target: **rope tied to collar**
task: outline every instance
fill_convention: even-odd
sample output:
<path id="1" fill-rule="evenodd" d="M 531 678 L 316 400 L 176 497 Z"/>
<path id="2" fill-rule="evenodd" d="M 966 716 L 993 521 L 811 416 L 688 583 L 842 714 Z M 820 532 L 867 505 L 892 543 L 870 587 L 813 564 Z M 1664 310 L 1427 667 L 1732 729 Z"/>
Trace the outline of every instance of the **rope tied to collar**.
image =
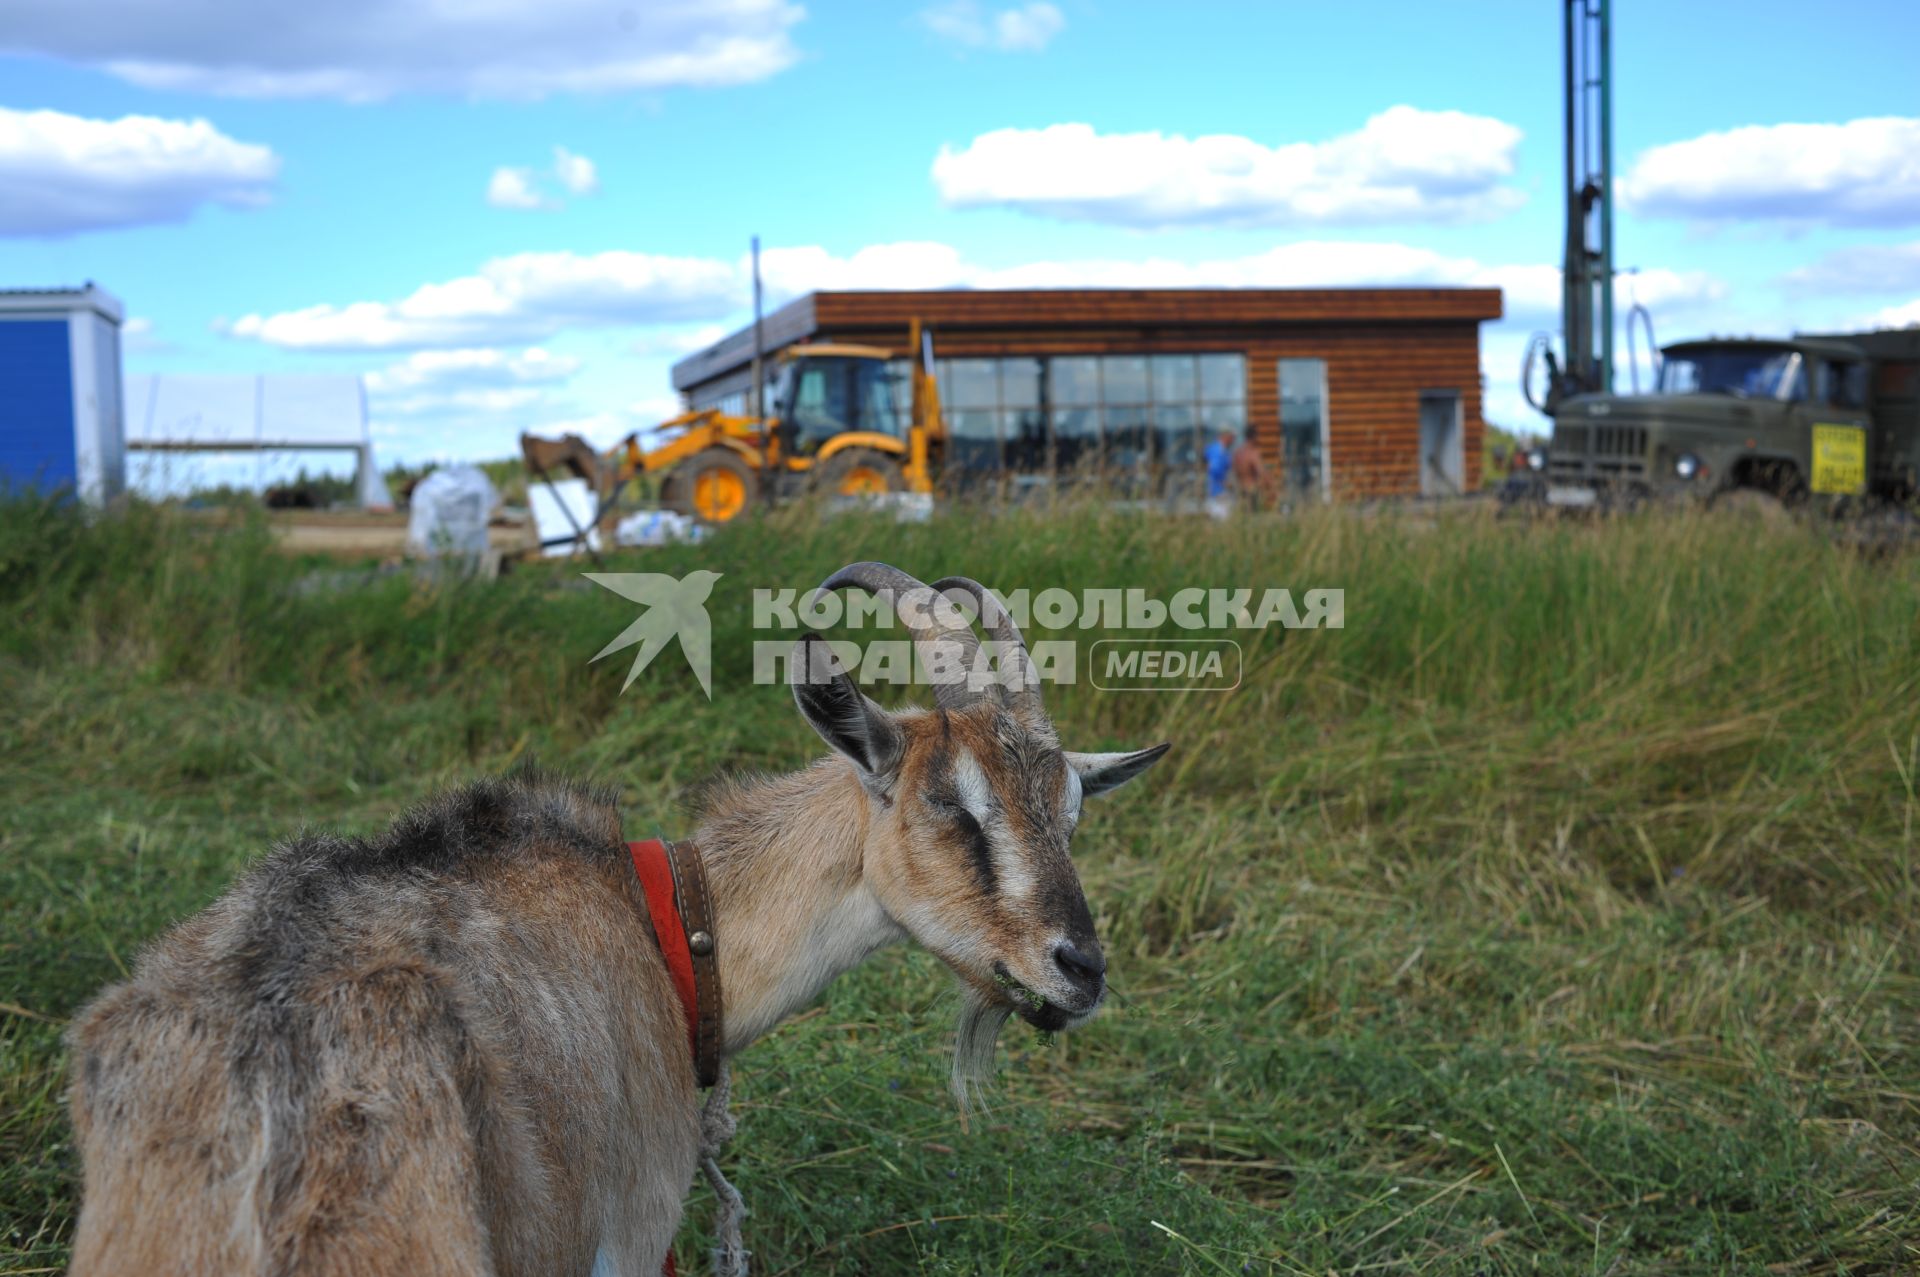
<path id="1" fill-rule="evenodd" d="M 715 1277 L 747 1277 L 750 1252 L 743 1246 L 742 1223 L 748 1212 L 740 1193 L 724 1176 L 717 1159 L 722 1149 L 735 1133 L 736 1123 L 728 1108 L 730 1093 L 730 1067 L 724 1059 L 719 1065 L 717 1078 L 702 1108 L 700 1121 L 701 1143 L 699 1164 L 716 1198 L 715 1243 L 712 1252 Z"/>

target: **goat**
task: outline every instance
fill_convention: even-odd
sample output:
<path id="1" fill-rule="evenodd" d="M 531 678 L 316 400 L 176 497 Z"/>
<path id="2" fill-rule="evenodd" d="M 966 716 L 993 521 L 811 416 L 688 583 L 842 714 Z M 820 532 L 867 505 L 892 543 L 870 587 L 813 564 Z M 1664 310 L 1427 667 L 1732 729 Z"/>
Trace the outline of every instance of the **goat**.
<path id="1" fill-rule="evenodd" d="M 577 784 L 523 775 L 469 786 L 424 805 L 367 841 L 308 834 L 282 844 L 215 903 L 146 950 L 132 979 L 105 991 L 74 1023 L 70 1108 L 85 1172 L 73 1274 L 257 1274 L 359 1277 L 660 1273 L 701 1151 L 700 1102 L 684 1017 L 623 843 L 613 796 Z M 991 1066 L 995 1036 L 1012 1013 L 1047 1031 L 1088 1021 L 1103 1002 L 1105 961 L 1067 848 L 1084 800 L 1142 773 L 1168 746 L 1112 755 L 1063 752 L 1048 721 L 1020 633 L 1002 611 L 990 625 L 1004 679 L 937 679 L 934 710 L 887 711 L 861 693 L 816 634 L 801 637 L 788 668 L 798 709 L 835 752 L 796 774 L 720 785 L 691 839 L 706 871 L 720 974 L 723 1054 L 741 1052 L 875 950 L 910 937 L 941 957 L 964 987 L 953 1083 L 960 1100 Z M 944 590 L 971 593 L 986 621 L 996 602 L 978 583 L 954 577 L 930 587 L 885 564 L 858 563 L 823 584 L 888 594 L 930 667 L 977 669 L 983 648 Z"/>

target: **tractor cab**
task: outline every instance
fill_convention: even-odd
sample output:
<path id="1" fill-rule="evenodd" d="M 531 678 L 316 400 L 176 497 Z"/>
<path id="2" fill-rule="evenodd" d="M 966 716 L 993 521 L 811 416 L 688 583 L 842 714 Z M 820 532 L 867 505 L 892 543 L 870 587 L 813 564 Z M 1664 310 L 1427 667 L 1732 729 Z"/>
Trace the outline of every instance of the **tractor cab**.
<path id="1" fill-rule="evenodd" d="M 773 390 L 774 419 L 782 453 L 794 458 L 815 457 L 830 440 L 851 433 L 871 433 L 895 440 L 905 439 L 907 422 L 899 391 L 905 376 L 893 366 L 891 352 L 875 347 L 841 344 L 817 344 L 797 347 L 780 361 Z"/>

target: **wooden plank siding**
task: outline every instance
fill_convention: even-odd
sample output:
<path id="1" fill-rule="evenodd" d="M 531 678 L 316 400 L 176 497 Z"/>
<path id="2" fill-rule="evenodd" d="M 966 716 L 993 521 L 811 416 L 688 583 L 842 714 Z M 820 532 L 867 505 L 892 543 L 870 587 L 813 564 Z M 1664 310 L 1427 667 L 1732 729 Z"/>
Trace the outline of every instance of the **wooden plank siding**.
<path id="1" fill-rule="evenodd" d="M 1056 290 L 818 293 L 803 299 L 814 328 L 805 338 L 875 345 L 904 352 L 911 317 L 931 327 L 938 355 L 943 358 L 1100 354 L 1241 353 L 1246 357 L 1249 432 L 1271 466 L 1282 465 L 1277 363 L 1284 358 L 1324 359 L 1327 373 L 1328 458 L 1335 498 L 1414 494 L 1420 491 L 1419 422 L 1422 391 L 1452 391 L 1460 395 L 1464 486 L 1476 487 L 1483 430 L 1478 324 L 1501 315 L 1501 294 L 1491 289 L 1222 290 Z M 675 367 L 675 386 L 683 391 L 706 390 L 722 378 L 739 376 L 739 358 L 752 350 L 739 334 Z M 798 328 L 797 303 L 778 313 L 783 337 Z"/>

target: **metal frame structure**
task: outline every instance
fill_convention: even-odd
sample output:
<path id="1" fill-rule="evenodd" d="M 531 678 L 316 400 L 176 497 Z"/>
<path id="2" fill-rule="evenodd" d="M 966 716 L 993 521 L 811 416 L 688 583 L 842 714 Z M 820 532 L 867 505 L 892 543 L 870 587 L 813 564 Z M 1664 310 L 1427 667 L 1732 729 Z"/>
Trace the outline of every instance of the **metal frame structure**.
<path id="1" fill-rule="evenodd" d="M 1565 358 L 1557 398 L 1577 393 L 1612 392 L 1615 367 L 1614 345 L 1613 162 L 1611 118 L 1612 108 L 1609 0 L 1567 0 L 1564 15 L 1565 169 L 1567 222 L 1563 280 L 1563 327 Z"/>

